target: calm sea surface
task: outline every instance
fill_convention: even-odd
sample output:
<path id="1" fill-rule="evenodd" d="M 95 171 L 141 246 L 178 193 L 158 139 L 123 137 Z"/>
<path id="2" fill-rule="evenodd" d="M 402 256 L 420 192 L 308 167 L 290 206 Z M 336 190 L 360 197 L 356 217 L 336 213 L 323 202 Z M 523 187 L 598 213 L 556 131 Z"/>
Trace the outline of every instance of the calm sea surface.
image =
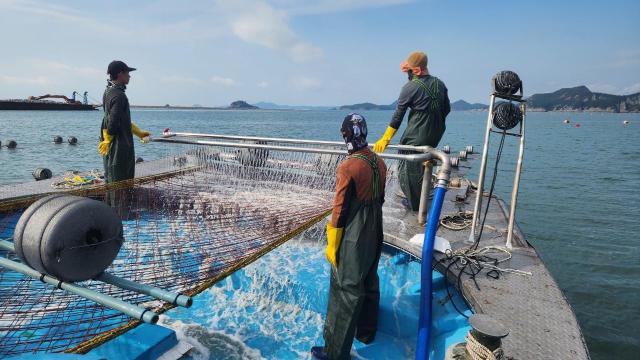
<path id="1" fill-rule="evenodd" d="M 517 218 L 529 241 L 537 248 L 574 309 L 594 359 L 637 359 L 640 349 L 640 114 L 530 113 L 527 118 L 527 141 Z M 17 140 L 18 149 L 0 148 L 0 184 L 32 181 L 31 172 L 38 167 L 48 167 L 58 176 L 66 170 L 87 170 L 101 167 L 101 158 L 96 151 L 102 112 L 26 112 L 0 111 L 0 140 L 4 145 L 8 139 Z M 132 116 L 139 126 L 159 135 L 166 126 L 175 131 L 203 132 L 331 140 L 341 140 L 338 130 L 345 111 L 212 111 L 134 110 Z M 452 112 L 447 119 L 447 131 L 440 145 L 449 144 L 456 151 L 471 143 L 479 151 L 482 143 L 486 112 Z M 503 198 L 508 199 L 517 149 L 515 139 L 509 138 L 501 161 L 497 191 Z M 368 121 L 371 141 L 375 141 L 383 132 L 391 116 L 391 111 L 362 112 Z M 136 146 L 137 155 L 149 160 L 171 153 L 170 144 L 155 143 Z M 78 146 L 52 144 L 53 135 L 78 137 Z M 478 175 L 475 168 L 469 173 L 472 179 Z M 571 124 L 562 124 L 565 118 L 571 119 Z M 625 127 L 622 120 L 630 120 L 631 124 Z"/>

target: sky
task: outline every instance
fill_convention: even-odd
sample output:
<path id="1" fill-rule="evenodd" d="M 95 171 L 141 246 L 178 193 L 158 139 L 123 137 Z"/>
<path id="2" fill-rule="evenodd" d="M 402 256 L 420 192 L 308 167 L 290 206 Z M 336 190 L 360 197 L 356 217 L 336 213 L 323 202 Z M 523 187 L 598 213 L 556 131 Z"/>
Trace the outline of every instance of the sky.
<path id="1" fill-rule="evenodd" d="M 420 50 L 428 54 L 430 72 L 446 83 L 451 101 L 488 102 L 491 77 L 500 70 L 515 70 L 523 80 L 525 95 L 554 91 L 560 88 L 585 85 L 593 91 L 621 94 L 640 92 L 640 1 L 574 1 L 314 0 L 75 1 L 0 0 L 0 98 L 21 98 L 49 93 L 70 95 L 72 91 L 88 91 L 91 97 L 99 102 L 106 83 L 106 67 L 111 60 L 119 59 L 136 68 L 127 91 L 131 103 L 141 105 L 187 105 L 222 106 L 236 100 L 294 105 L 339 105 L 366 102 L 389 104 L 395 100 L 406 78 L 398 66 L 411 51 Z"/>

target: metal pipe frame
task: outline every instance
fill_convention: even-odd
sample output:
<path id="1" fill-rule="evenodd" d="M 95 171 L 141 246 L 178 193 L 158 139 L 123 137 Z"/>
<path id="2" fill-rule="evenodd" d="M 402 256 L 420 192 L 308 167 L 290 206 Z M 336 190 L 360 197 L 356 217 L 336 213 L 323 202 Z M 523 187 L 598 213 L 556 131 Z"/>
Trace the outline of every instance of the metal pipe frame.
<path id="1" fill-rule="evenodd" d="M 109 273 L 104 272 L 98 276 L 93 280 L 101 281 L 115 286 L 124 289 L 151 296 L 157 299 L 165 301 L 177 306 L 188 307 L 192 305 L 193 301 L 191 297 L 180 294 L 167 291 L 163 289 L 148 285 L 134 282 L 129 280 L 118 277 Z M 11 252 L 15 252 L 15 248 L 12 242 L 5 240 L 0 240 L 0 248 Z"/>
<path id="2" fill-rule="evenodd" d="M 118 277 L 106 272 L 104 272 L 94 279 L 100 281 L 101 281 L 115 286 L 124 289 L 151 296 L 157 299 L 171 303 L 171 304 L 188 308 L 192 305 L 193 301 L 191 297 L 180 294 L 167 291 L 163 289 L 148 285 L 139 283 Z"/>
<path id="3" fill-rule="evenodd" d="M 149 141 L 158 142 L 224 147 L 258 149 L 326 154 L 339 155 L 348 155 L 347 150 L 284 146 L 263 144 L 232 142 L 213 141 L 190 139 L 180 139 L 173 136 L 161 138 L 153 138 Z M 414 146 L 398 145 L 394 147 L 403 150 L 410 150 L 418 152 L 417 154 L 399 154 L 383 153 L 379 154 L 382 158 L 389 159 L 409 161 L 419 161 L 423 162 L 434 159 L 439 160 L 441 163 L 438 178 L 446 179 L 447 184 L 451 170 L 451 166 L 448 155 L 437 149 L 427 146 Z M 338 145 L 343 146 L 344 144 L 340 142 L 335 142 L 295 139 L 265 138 L 241 136 L 234 136 L 211 134 L 177 133 L 169 133 L 172 134 L 189 134 L 190 137 L 203 137 L 207 135 L 210 137 L 219 137 L 237 140 L 287 142 L 301 144 L 330 145 Z M 425 181 L 423 181 L 420 203 L 418 221 L 421 226 L 425 224 L 426 214 L 428 208 L 430 187 L 425 188 Z M 432 165 L 429 169 L 425 168 L 424 176 L 429 180 L 426 185 L 430 186 L 431 181 Z"/>
<path id="4" fill-rule="evenodd" d="M 493 107 L 494 109 L 496 95 L 492 94 L 490 98 L 490 104 L 489 106 L 487 123 L 483 145 L 483 149 L 479 174 L 479 178 L 477 186 L 477 193 L 474 208 L 470 234 L 468 239 L 466 242 L 471 244 L 475 242 L 475 238 L 477 223 L 478 222 L 484 189 L 484 183 L 486 172 L 490 135 L 492 128 L 492 121 Z"/>
<path id="5" fill-rule="evenodd" d="M 183 144 L 239 148 L 260 149 L 282 151 L 299 152 L 325 154 L 340 155 L 348 155 L 347 150 L 326 149 L 320 148 L 298 147 L 248 143 L 213 141 L 170 138 L 151 138 L 150 142 L 176 143 Z M 382 153 L 378 155 L 386 159 L 390 159 L 410 161 L 425 161 L 433 158 L 432 153 L 439 150 L 427 146 L 423 147 L 416 147 L 410 146 L 410 150 L 418 151 L 421 153 L 413 154 L 402 154 Z M 338 142 L 338 144 L 345 145 L 343 144 Z M 404 150 L 404 146 L 401 148 Z"/>
<path id="6" fill-rule="evenodd" d="M 522 102 L 520 105 L 523 117 L 520 126 L 520 141 L 519 152 L 513 184 L 511 197 L 509 218 L 506 245 L 505 243 L 506 248 L 511 249 L 512 247 L 512 243 L 515 220 L 516 207 L 520 181 L 523 160 L 524 156 L 525 136 L 526 103 Z"/>
<path id="7" fill-rule="evenodd" d="M 24 264 L 2 257 L 0 257 L 0 266 L 10 270 L 18 272 L 22 274 L 49 284 L 55 287 L 69 292 L 102 305 L 127 315 L 143 322 L 148 323 L 155 324 L 159 318 L 158 314 L 150 310 L 125 302 L 121 300 L 80 286 L 70 283 L 61 281 L 53 277 L 39 272 Z M 7 249 L 5 244 L 3 244 L 2 248 Z"/>
<path id="8" fill-rule="evenodd" d="M 188 137 L 205 138 L 231 140 L 244 141 L 272 142 L 296 144 L 335 146 L 344 146 L 345 142 L 334 141 L 312 140 L 301 139 L 262 137 L 248 136 L 225 135 L 221 134 L 192 133 L 188 132 L 167 132 L 163 134 L 163 138 L 180 137 Z M 398 145 L 388 145 L 387 148 L 392 149 L 416 151 L 417 152 L 427 152 L 432 147 L 426 146 Z M 370 144 L 369 147 L 372 148 L 374 144 Z"/>
<path id="9" fill-rule="evenodd" d="M 496 98 L 515 101 L 519 102 L 523 118 L 520 123 L 519 134 L 509 134 L 520 138 L 519 152 L 516 167 L 512 189 L 507 232 L 507 239 L 505 245 L 506 249 L 511 249 L 514 229 L 516 208 L 523 160 L 524 156 L 525 136 L 526 102 L 525 100 L 513 98 L 508 96 L 494 94 L 491 95 L 487 125 L 483 147 L 483 151 L 479 176 L 477 192 L 475 202 L 470 234 L 467 243 L 475 243 L 476 230 L 480 216 L 484 191 L 484 182 L 486 175 L 486 168 L 487 164 L 490 135 L 493 130 L 492 116 Z"/>
<path id="10" fill-rule="evenodd" d="M 429 207 L 430 202 L 429 197 L 432 186 L 431 180 L 431 176 L 433 169 L 433 163 L 430 161 L 426 161 L 424 164 L 423 180 L 422 184 L 418 215 L 418 223 L 421 227 L 426 224 L 427 214 Z"/>

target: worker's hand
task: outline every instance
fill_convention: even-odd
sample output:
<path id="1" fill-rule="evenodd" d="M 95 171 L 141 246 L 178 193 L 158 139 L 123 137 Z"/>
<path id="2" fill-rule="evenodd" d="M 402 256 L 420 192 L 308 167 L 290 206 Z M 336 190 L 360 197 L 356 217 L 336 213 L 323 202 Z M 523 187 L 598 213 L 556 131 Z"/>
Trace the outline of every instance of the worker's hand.
<path id="1" fill-rule="evenodd" d="M 113 136 L 109 135 L 107 129 L 103 129 L 102 132 L 103 141 L 100 142 L 98 146 L 98 151 L 100 155 L 105 156 L 108 154 L 112 140 Z"/>
<path id="2" fill-rule="evenodd" d="M 326 231 L 327 235 L 327 246 L 325 252 L 326 257 L 330 264 L 335 268 L 337 268 L 337 256 L 340 245 L 342 239 L 343 233 L 344 228 L 334 228 L 331 223 L 327 223 Z"/>
<path id="3" fill-rule="evenodd" d="M 374 144 L 373 148 L 374 152 L 378 153 L 382 153 L 390 143 L 391 139 L 394 135 L 396 133 L 397 129 L 395 129 L 390 126 L 388 126 L 385 132 L 381 138 Z"/>
<path id="4" fill-rule="evenodd" d="M 136 124 L 132 122 L 131 125 L 132 133 L 141 139 L 150 136 L 150 132 L 143 130 L 140 129 Z"/>
<path id="5" fill-rule="evenodd" d="M 373 151 L 377 153 L 380 153 L 384 152 L 390 141 L 383 138 L 382 138 L 375 143 L 374 143 L 373 147 Z"/>

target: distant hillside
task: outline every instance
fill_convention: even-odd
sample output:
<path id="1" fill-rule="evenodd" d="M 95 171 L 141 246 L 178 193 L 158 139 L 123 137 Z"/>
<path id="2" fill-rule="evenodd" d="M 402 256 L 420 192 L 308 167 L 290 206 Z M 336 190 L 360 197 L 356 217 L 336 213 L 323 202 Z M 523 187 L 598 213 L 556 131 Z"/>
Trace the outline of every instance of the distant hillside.
<path id="1" fill-rule="evenodd" d="M 259 109 L 259 107 L 251 105 L 244 101 L 240 100 L 239 100 L 231 103 L 228 109 L 234 109 L 238 110 L 247 109 Z"/>
<path id="2" fill-rule="evenodd" d="M 535 111 L 593 111 L 616 112 L 640 112 L 640 93 L 620 96 L 616 95 L 592 92 L 585 86 L 580 86 L 571 88 L 564 88 L 551 93 L 535 94 L 527 99 L 528 106 L 528 110 Z"/>
<path id="3" fill-rule="evenodd" d="M 297 105 L 282 105 L 269 102 L 260 102 L 253 104 L 253 105 L 258 107 L 262 109 L 283 110 L 323 110 L 336 109 L 332 106 L 319 106 Z"/>
<path id="4" fill-rule="evenodd" d="M 375 110 L 396 110 L 397 101 L 396 101 L 389 105 L 379 105 L 367 102 L 363 103 L 356 104 L 350 105 L 345 105 L 338 107 L 338 110 L 363 111 L 362 110 L 368 111 Z"/>
<path id="5" fill-rule="evenodd" d="M 477 103 L 471 104 L 463 100 L 458 100 L 458 101 L 451 103 L 451 110 L 454 111 L 459 111 L 480 110 L 486 110 L 488 109 L 488 105 Z"/>

